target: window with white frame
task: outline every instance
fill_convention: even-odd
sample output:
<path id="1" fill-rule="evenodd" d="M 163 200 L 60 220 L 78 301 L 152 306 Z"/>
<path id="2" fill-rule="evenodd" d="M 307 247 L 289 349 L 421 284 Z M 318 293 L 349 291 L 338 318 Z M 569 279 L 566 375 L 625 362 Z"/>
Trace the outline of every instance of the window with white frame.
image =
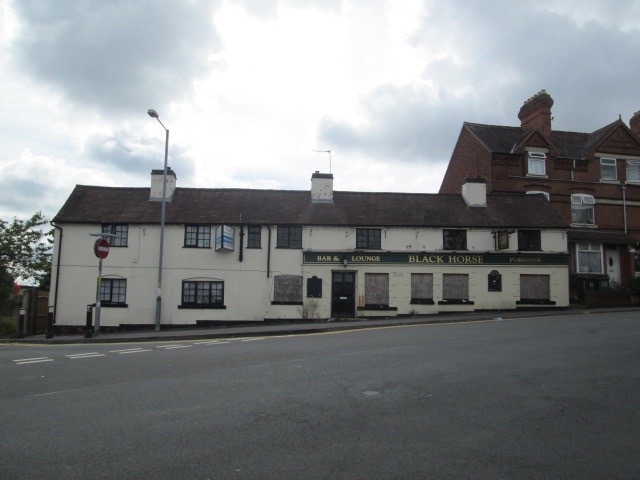
<path id="1" fill-rule="evenodd" d="M 594 210 L 595 200 L 592 195 L 584 194 L 573 194 L 571 197 L 571 220 L 572 224 L 589 225 L 594 225 Z"/>
<path id="2" fill-rule="evenodd" d="M 617 176 L 616 159 L 612 158 L 600 158 L 601 172 L 601 181 L 617 181 Z"/>
<path id="3" fill-rule="evenodd" d="M 602 262 L 602 245 L 597 243 L 580 242 L 576 244 L 576 269 L 577 273 L 603 273 Z"/>
<path id="4" fill-rule="evenodd" d="M 546 169 L 545 165 L 546 159 L 546 154 L 541 152 L 528 152 L 528 175 L 542 176 L 546 175 Z"/>
<path id="5" fill-rule="evenodd" d="M 627 182 L 640 183 L 640 161 L 627 161 L 626 178 Z"/>

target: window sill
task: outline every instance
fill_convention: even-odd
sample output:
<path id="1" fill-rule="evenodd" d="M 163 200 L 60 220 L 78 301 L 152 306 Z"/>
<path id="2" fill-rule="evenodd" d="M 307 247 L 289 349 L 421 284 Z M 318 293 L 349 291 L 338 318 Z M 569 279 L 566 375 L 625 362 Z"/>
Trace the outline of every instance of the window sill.
<path id="1" fill-rule="evenodd" d="M 226 305 L 180 305 L 179 304 L 178 309 L 226 309 Z"/>
<path id="2" fill-rule="evenodd" d="M 620 182 L 620 181 L 616 179 L 617 180 L 611 179 L 600 179 L 600 181 L 601 183 L 610 184 L 616 185 L 617 183 L 619 186 Z"/>
<path id="3" fill-rule="evenodd" d="M 548 176 L 545 174 L 541 174 L 527 173 L 526 176 L 527 177 L 543 179 L 548 179 Z"/>
<path id="4" fill-rule="evenodd" d="M 593 224 L 586 224 L 572 223 L 569 225 L 573 228 L 591 228 L 596 229 L 597 227 L 597 225 Z"/>
<path id="5" fill-rule="evenodd" d="M 213 248 L 210 246 L 203 247 L 195 246 L 183 245 L 183 248 L 188 249 L 200 249 L 204 250 L 211 249 Z"/>
<path id="6" fill-rule="evenodd" d="M 435 303 L 433 299 L 428 299 L 412 298 L 410 302 L 410 304 L 419 304 L 430 305 L 434 305 Z"/>
<path id="7" fill-rule="evenodd" d="M 372 310 L 379 311 L 397 311 L 397 307 L 390 307 L 389 305 L 373 304 L 368 304 L 363 307 L 358 307 L 358 311 Z"/>
<path id="8" fill-rule="evenodd" d="M 277 301 L 273 301 L 272 300 L 271 305 L 303 305 L 303 302 L 297 302 Z"/>
<path id="9" fill-rule="evenodd" d="M 107 303 L 101 302 L 101 308 L 128 308 L 128 304 L 124 303 Z"/>
<path id="10" fill-rule="evenodd" d="M 444 300 L 438 301 L 438 305 L 474 305 L 474 302 L 467 299 L 446 299 L 448 300 Z"/>
<path id="11" fill-rule="evenodd" d="M 556 305 L 556 302 L 554 301 L 543 299 L 522 299 L 522 300 L 515 301 L 517 305 Z"/>

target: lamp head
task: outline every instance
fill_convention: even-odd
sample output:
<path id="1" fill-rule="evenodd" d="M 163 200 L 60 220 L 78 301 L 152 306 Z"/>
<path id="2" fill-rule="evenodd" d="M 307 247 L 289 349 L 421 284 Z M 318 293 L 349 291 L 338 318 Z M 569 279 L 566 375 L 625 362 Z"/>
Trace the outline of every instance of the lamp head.
<path id="1" fill-rule="evenodd" d="M 159 116 L 157 112 L 153 109 L 149 109 L 148 112 L 147 112 L 150 117 L 155 118 L 159 118 Z"/>

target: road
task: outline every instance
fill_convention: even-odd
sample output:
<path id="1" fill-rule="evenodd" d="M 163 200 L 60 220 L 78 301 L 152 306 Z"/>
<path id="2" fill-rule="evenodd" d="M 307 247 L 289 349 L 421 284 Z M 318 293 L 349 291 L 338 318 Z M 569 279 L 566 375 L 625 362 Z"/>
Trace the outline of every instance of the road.
<path id="1" fill-rule="evenodd" d="M 640 319 L 637 311 L 602 315 L 570 315 L 482 322 L 410 326 L 313 335 L 168 343 L 48 346 L 0 345 L 0 479 L 154 478 L 169 479 L 640 479 Z"/>

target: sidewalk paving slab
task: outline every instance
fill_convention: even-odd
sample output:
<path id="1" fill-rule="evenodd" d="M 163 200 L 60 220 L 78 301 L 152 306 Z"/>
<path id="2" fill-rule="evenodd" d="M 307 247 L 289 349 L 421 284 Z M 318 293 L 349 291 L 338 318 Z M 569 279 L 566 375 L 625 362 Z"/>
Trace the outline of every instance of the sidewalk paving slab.
<path id="1" fill-rule="evenodd" d="M 150 330 L 111 332 L 102 332 L 90 338 L 85 338 L 84 334 L 60 335 L 47 339 L 44 334 L 34 335 L 19 339 L 0 339 L 0 343 L 41 344 L 82 344 L 148 342 L 213 339 L 257 337 L 321 333 L 360 329 L 389 327 L 405 325 L 436 324 L 504 320 L 509 319 L 547 317 L 562 315 L 591 314 L 596 313 L 640 311 L 640 307 L 599 308 L 594 309 L 571 307 L 564 309 L 542 310 L 513 310 L 436 314 L 417 316 L 382 318 L 362 318 L 350 320 L 305 321 L 281 323 L 240 322 L 233 326 L 189 327 L 182 328 L 174 326 L 165 328 L 158 331 Z"/>

